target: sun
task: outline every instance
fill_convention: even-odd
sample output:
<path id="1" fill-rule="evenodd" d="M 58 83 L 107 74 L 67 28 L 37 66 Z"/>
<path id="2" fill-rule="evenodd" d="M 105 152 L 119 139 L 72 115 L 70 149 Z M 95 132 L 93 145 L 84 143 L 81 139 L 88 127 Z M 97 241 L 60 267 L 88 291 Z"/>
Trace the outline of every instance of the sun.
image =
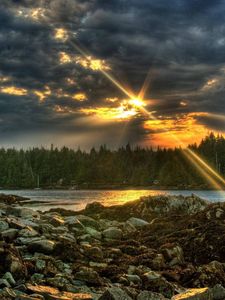
<path id="1" fill-rule="evenodd" d="M 129 104 L 135 108 L 141 108 L 145 106 L 145 103 L 142 99 L 138 98 L 133 98 L 129 100 Z"/>

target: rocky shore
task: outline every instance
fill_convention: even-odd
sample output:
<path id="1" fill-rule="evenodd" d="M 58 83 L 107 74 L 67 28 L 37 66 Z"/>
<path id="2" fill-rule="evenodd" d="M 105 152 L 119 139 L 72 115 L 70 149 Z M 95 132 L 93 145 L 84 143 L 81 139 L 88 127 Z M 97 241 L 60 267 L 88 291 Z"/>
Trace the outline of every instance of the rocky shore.
<path id="1" fill-rule="evenodd" d="M 60 300 L 80 299 L 119 300 L 163 300 L 167 299 L 178 300 L 225 300 L 225 203 L 219 203 L 211 204 L 195 196 L 188 197 L 176 196 L 163 196 L 145 197 L 121 206 L 105 207 L 96 202 L 88 205 L 83 211 L 77 212 L 60 209 L 55 209 L 42 213 L 26 208 L 21 205 L 23 198 L 12 196 L 0 195 L 0 299 L 8 299 L 29 300 L 33 299 Z"/>

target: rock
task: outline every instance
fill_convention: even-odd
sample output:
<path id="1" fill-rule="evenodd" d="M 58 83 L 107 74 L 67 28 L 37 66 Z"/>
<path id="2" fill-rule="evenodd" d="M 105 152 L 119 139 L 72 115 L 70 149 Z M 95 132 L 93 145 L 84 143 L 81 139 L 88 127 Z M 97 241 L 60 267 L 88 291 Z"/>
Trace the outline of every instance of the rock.
<path id="1" fill-rule="evenodd" d="M 2 278 L 7 280 L 10 285 L 13 286 L 16 284 L 16 283 L 11 273 L 10 272 L 6 272 Z"/>
<path id="2" fill-rule="evenodd" d="M 40 286 L 42 285 L 36 286 L 28 284 L 27 285 L 27 289 L 31 292 L 42 295 L 43 296 L 48 300 L 91 300 L 93 299 L 91 295 L 89 294 L 85 294 L 66 292 L 61 292 L 56 288 L 51 287 L 47 286 Z"/>
<path id="3" fill-rule="evenodd" d="M 185 292 L 182 293 L 172 297 L 172 300 L 212 300 L 212 294 L 209 288 L 201 288 L 199 289 L 190 289 Z"/>
<path id="4" fill-rule="evenodd" d="M 18 217 L 25 218 L 40 218 L 40 214 L 36 211 L 33 210 L 29 208 L 21 207 L 14 207 L 8 206 L 6 211 L 7 215 L 12 215 Z"/>
<path id="5" fill-rule="evenodd" d="M 1 234 L 2 238 L 8 242 L 13 241 L 17 236 L 19 230 L 17 229 L 9 228 L 11 229 L 8 229 L 4 231 L 1 232 Z"/>
<path id="6" fill-rule="evenodd" d="M 2 220 L 0 220 L 0 232 L 7 230 L 9 227 L 8 223 Z"/>
<path id="7" fill-rule="evenodd" d="M 101 232 L 98 231 L 93 228 L 89 227 L 86 227 L 85 229 L 88 234 L 95 239 L 100 240 L 101 240 L 102 236 Z"/>
<path id="8" fill-rule="evenodd" d="M 31 227 L 27 226 L 27 227 L 21 230 L 20 230 L 18 235 L 21 237 L 35 237 L 39 235 L 39 233 Z"/>
<path id="9" fill-rule="evenodd" d="M 141 285 L 142 281 L 140 277 L 137 275 L 133 275 L 127 274 L 129 275 L 126 275 L 127 280 L 131 283 L 135 284 L 136 285 Z"/>
<path id="10" fill-rule="evenodd" d="M 10 283 L 5 279 L 0 279 L 0 288 L 8 287 L 9 289 L 11 287 Z"/>
<path id="11" fill-rule="evenodd" d="M 120 288 L 114 287 L 110 288 L 109 287 L 99 299 L 100 300 L 132 300 L 132 299 L 125 291 Z"/>
<path id="12" fill-rule="evenodd" d="M 158 254 L 152 259 L 151 266 L 154 270 L 160 270 L 166 267 L 164 256 L 162 254 Z"/>
<path id="13" fill-rule="evenodd" d="M 179 245 L 173 244 L 168 244 L 161 246 L 161 248 L 160 249 L 162 253 L 166 260 L 167 261 L 169 262 L 170 266 L 172 266 L 182 264 L 184 263 L 184 257 L 183 250 Z"/>
<path id="14" fill-rule="evenodd" d="M 52 216 L 54 217 L 50 218 L 49 223 L 55 227 L 62 226 L 66 223 L 65 222 L 64 219 L 59 216 Z"/>
<path id="15" fill-rule="evenodd" d="M 102 261 L 103 259 L 103 254 L 102 250 L 98 247 L 94 247 L 88 246 L 82 249 L 85 256 L 86 256 L 95 261 Z"/>
<path id="16" fill-rule="evenodd" d="M 211 290 L 213 298 L 213 300 L 224 300 L 225 298 L 225 289 L 222 285 L 218 284 L 214 286 Z"/>
<path id="17" fill-rule="evenodd" d="M 90 217 L 83 215 L 77 215 L 75 218 L 85 227 L 91 227 L 97 230 L 101 229 L 100 228 L 99 223 L 97 221 Z"/>
<path id="18" fill-rule="evenodd" d="M 101 278 L 100 278 L 98 273 L 91 268 L 85 267 L 81 267 L 79 271 L 75 273 L 74 278 L 78 280 L 84 281 L 89 284 L 96 286 L 100 286 L 102 283 L 102 282 Z"/>
<path id="19" fill-rule="evenodd" d="M 33 253 L 35 252 L 39 252 L 43 253 L 48 254 L 52 253 L 55 247 L 55 242 L 50 240 L 44 239 L 40 240 L 34 241 L 29 244 L 28 245 L 28 250 Z"/>
<path id="20" fill-rule="evenodd" d="M 99 202 L 91 202 L 93 203 L 88 203 L 85 208 L 85 212 L 92 213 L 97 213 L 103 209 L 104 209 L 104 206 Z"/>
<path id="21" fill-rule="evenodd" d="M 159 274 L 153 271 L 149 271 L 142 276 L 143 285 L 146 290 L 150 289 L 150 290 L 154 292 L 163 294 L 164 296 L 168 298 L 172 297 L 174 293 L 174 289 L 173 285 L 166 280 L 166 279 Z"/>
<path id="22" fill-rule="evenodd" d="M 127 222 L 128 223 L 129 223 L 135 227 L 135 228 L 139 228 L 144 226 L 149 225 L 149 222 L 145 221 L 145 220 L 133 217 L 132 217 L 128 219 Z"/>
<path id="23" fill-rule="evenodd" d="M 1 291 L 0 289 L 0 299 L 4 300 L 8 300 L 15 299 L 17 296 L 13 289 L 5 287 L 5 289 L 4 287 Z"/>
<path id="24" fill-rule="evenodd" d="M 162 295 L 157 293 L 155 293 L 148 291 L 143 291 L 137 296 L 137 300 L 164 300 L 168 299 L 166 298 Z"/>
<path id="25" fill-rule="evenodd" d="M 102 233 L 104 238 L 112 240 L 118 240 L 122 239 L 123 234 L 122 230 L 116 227 L 111 227 L 103 231 L 103 233 Z"/>
<path id="26" fill-rule="evenodd" d="M 46 261 L 41 259 L 37 259 L 36 264 L 35 266 L 37 271 L 43 271 L 46 267 Z"/>

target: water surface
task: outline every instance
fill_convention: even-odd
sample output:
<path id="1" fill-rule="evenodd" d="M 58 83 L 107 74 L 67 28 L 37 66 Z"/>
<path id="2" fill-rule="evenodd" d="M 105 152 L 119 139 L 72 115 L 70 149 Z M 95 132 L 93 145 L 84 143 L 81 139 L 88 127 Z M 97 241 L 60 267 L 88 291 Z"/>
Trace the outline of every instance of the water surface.
<path id="1" fill-rule="evenodd" d="M 221 202 L 225 201 L 225 191 L 221 192 L 217 191 L 209 191 L 175 190 L 177 191 L 166 190 L 162 191 L 158 190 L 146 190 L 141 190 L 12 190 L 2 190 L 1 193 L 9 194 L 13 194 L 21 196 L 30 198 L 30 200 L 27 200 L 25 204 L 26 206 L 43 211 L 53 208 L 57 207 L 74 210 L 80 210 L 84 208 L 87 204 L 95 201 L 99 201 L 106 206 L 125 203 L 129 201 L 135 200 L 143 196 L 164 194 L 169 195 L 182 195 L 186 196 L 189 195 L 194 194 L 200 197 L 208 200 L 212 202 Z"/>

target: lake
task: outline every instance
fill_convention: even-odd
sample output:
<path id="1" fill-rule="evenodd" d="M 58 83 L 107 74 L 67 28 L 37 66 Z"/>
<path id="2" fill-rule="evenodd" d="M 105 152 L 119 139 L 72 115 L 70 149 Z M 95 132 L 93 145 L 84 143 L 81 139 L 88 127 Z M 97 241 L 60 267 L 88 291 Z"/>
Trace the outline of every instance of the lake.
<path id="1" fill-rule="evenodd" d="M 26 200 L 24 203 L 26 207 L 31 207 L 38 210 L 43 211 L 58 207 L 77 211 L 82 209 L 89 203 L 96 201 L 100 202 L 106 206 L 125 203 L 129 201 L 135 200 L 143 196 L 164 194 L 169 195 L 182 195 L 187 196 L 192 194 L 192 193 L 200 197 L 208 200 L 212 202 L 221 202 L 225 201 L 225 191 L 203 191 L 189 190 L 191 191 L 183 190 L 178 190 L 174 191 L 168 190 L 161 191 L 163 190 L 12 190 L 1 190 L 1 193 L 9 194 L 13 194 L 21 196 L 30 198 L 30 200 Z"/>

